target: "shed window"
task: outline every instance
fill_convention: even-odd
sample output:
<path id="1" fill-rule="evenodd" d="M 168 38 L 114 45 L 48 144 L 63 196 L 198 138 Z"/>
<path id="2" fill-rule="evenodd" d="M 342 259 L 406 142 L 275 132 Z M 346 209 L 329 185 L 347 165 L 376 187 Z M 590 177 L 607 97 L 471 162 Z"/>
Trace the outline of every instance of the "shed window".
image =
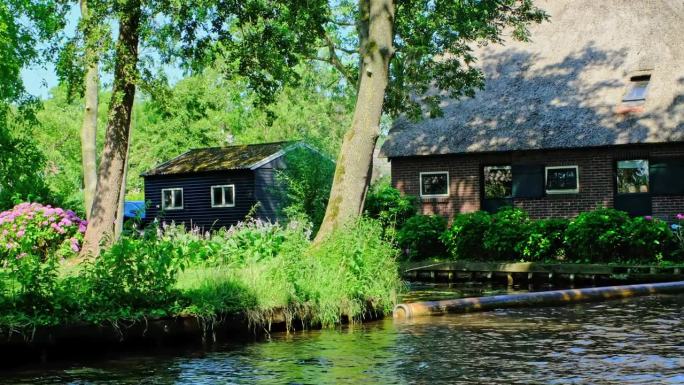
<path id="1" fill-rule="evenodd" d="M 545 167 L 545 178 L 546 194 L 556 194 L 579 193 L 579 179 L 578 166 L 556 166 L 554 167 Z"/>
<path id="2" fill-rule="evenodd" d="M 648 160 L 625 160 L 617 162 L 617 191 L 619 194 L 642 193 L 649 193 L 649 165 Z"/>
<path id="3" fill-rule="evenodd" d="M 221 185 L 219 186 L 212 186 L 211 189 L 212 207 L 235 207 L 235 190 L 234 185 Z"/>
<path id="4" fill-rule="evenodd" d="M 183 209 L 183 188 L 170 188 L 168 189 L 162 189 L 162 209 L 167 210 L 178 210 Z"/>
<path id="5" fill-rule="evenodd" d="M 484 166 L 484 191 L 485 199 L 493 199 L 508 198 L 512 196 L 512 185 L 513 179 L 511 166 L 507 165 L 503 166 Z"/>
<path id="6" fill-rule="evenodd" d="M 449 172 L 422 172 L 420 175 L 420 191 L 422 197 L 430 197 L 449 196 Z"/>
<path id="7" fill-rule="evenodd" d="M 635 102 L 644 101 L 646 98 L 648 85 L 650 81 L 650 75 L 643 75 L 639 76 L 635 76 L 630 78 L 629 88 L 623 99 L 623 102 Z"/>

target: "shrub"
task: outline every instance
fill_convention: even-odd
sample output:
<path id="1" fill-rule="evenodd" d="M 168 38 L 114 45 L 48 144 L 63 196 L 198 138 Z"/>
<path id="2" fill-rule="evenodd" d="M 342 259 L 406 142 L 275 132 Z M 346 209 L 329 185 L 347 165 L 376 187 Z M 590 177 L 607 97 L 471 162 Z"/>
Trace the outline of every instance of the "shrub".
<path id="1" fill-rule="evenodd" d="M 618 260 L 625 241 L 625 236 L 623 227 L 630 219 L 625 212 L 606 208 L 602 208 L 593 211 L 581 213 L 574 219 L 569 222 L 564 239 L 566 254 L 570 259 L 585 262 L 609 262 Z"/>
<path id="2" fill-rule="evenodd" d="M 483 246 L 485 233 L 489 228 L 491 222 L 491 218 L 489 214 L 482 211 L 472 213 L 462 214 L 455 217 L 451 227 L 444 232 L 440 238 L 453 258 L 460 259 L 487 260 L 488 256 L 484 251 Z"/>
<path id="3" fill-rule="evenodd" d="M 569 221 L 565 219 L 559 219 L 554 218 L 550 219 L 543 219 L 530 222 L 528 230 L 528 236 L 516 245 L 517 252 L 526 260 L 531 261 L 541 261 L 553 259 L 562 259 L 564 252 L 563 246 L 564 236 Z"/>
<path id="4" fill-rule="evenodd" d="M 286 226 L 258 219 L 251 219 L 236 224 L 227 229 L 203 233 L 197 228 L 188 231 L 184 226 L 169 225 L 163 224 L 161 228 L 157 230 L 157 236 L 166 241 L 172 242 L 178 247 L 189 263 L 198 263 L 213 266 L 223 265 L 230 266 L 243 266 L 248 263 L 271 259 L 278 255 L 285 242 L 291 237 L 298 238 L 303 235 L 308 241 L 312 233 L 310 223 L 293 221 Z"/>
<path id="5" fill-rule="evenodd" d="M 399 229 L 408 219 L 416 214 L 415 198 L 411 196 L 403 196 L 400 191 L 390 186 L 388 182 L 380 182 L 373 186 L 367 195 L 365 203 L 365 214 L 370 218 L 379 220 L 390 236 L 394 235 L 393 229 Z"/>
<path id="6" fill-rule="evenodd" d="M 87 262 L 81 274 L 86 290 L 93 297 L 89 299 L 90 304 L 98 309 L 147 308 L 162 305 L 171 301 L 176 293 L 172 289 L 175 283 L 178 272 L 185 267 L 184 255 L 179 247 L 172 242 L 161 240 L 137 239 L 123 238 L 109 249 L 102 252 L 99 257 Z"/>
<path id="7" fill-rule="evenodd" d="M 528 237 L 529 219 L 527 213 L 520 209 L 514 208 L 505 208 L 491 216 L 489 225 L 484 234 L 484 239 L 483 246 L 485 251 L 492 259 L 499 260 L 510 260 L 519 258 L 516 246 Z"/>
<path id="8" fill-rule="evenodd" d="M 680 213 L 676 217 L 677 222 L 672 224 L 671 227 L 673 233 L 674 241 L 674 245 L 673 256 L 678 259 L 684 259 L 684 214 Z"/>
<path id="9" fill-rule="evenodd" d="M 648 217 L 636 217 L 624 223 L 621 230 L 624 235 L 624 241 L 622 253 L 623 257 L 629 260 L 638 260 L 648 262 L 659 262 L 663 260 L 664 256 L 673 250 L 674 244 L 674 236 L 667 223 L 664 221 L 647 216 Z"/>
<path id="10" fill-rule="evenodd" d="M 301 262 L 290 264 L 295 269 L 297 293 L 300 303 L 310 303 L 314 308 L 314 322 L 329 326 L 339 323 L 343 314 L 354 320 L 361 320 L 366 311 L 390 312 L 395 302 L 400 283 L 396 261 L 399 251 L 381 236 L 383 231 L 382 227 L 377 220 L 361 219 L 356 222 L 339 229 L 307 254 L 305 258 L 295 255 L 290 258 L 296 258 Z"/>
<path id="11" fill-rule="evenodd" d="M 408 219 L 397 233 L 397 242 L 400 247 L 407 252 L 408 257 L 412 259 L 417 258 L 424 258 L 438 256 L 442 256 L 446 254 L 446 248 L 439 238 L 444 232 L 447 226 L 447 222 L 445 218 L 441 216 L 416 215 Z"/>
<path id="12" fill-rule="evenodd" d="M 298 148 L 287 153 L 284 158 L 287 167 L 276 172 L 276 179 L 283 188 L 275 192 L 283 200 L 283 208 L 281 214 L 289 218 L 296 217 L 303 215 L 312 223 L 314 232 L 318 229 L 324 217 L 335 170 L 335 163 L 321 154 L 316 153 L 306 148 Z"/>
<path id="13" fill-rule="evenodd" d="M 49 257 L 65 258 L 75 255 L 79 250 L 86 228 L 87 222 L 81 219 L 72 211 L 34 203 L 22 203 L 10 210 L 0 213 L 0 258 L 6 262 L 12 259 L 22 258 L 28 255 L 35 255 L 45 260 Z"/>

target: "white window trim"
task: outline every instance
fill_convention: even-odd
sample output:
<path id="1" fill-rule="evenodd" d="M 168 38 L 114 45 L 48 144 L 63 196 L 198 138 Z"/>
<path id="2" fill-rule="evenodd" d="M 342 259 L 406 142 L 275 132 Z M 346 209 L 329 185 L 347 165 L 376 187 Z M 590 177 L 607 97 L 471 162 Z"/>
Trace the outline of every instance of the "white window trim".
<path id="1" fill-rule="evenodd" d="M 233 184 L 229 184 L 227 185 L 217 185 L 211 186 L 210 190 L 211 202 L 211 207 L 214 208 L 218 208 L 235 207 L 235 185 Z M 222 189 L 226 187 L 231 187 L 232 195 L 232 204 L 215 204 L 214 199 L 214 188 L 221 188 L 223 200 L 224 203 L 226 201 L 225 196 L 225 190 Z"/>
<path id="2" fill-rule="evenodd" d="M 545 190 L 547 194 L 575 194 L 579 193 L 580 187 L 580 180 L 579 169 L 577 165 L 570 165 L 566 166 L 549 166 L 545 167 L 545 185 Z M 546 187 L 548 184 L 548 170 L 559 169 L 567 169 L 570 168 L 574 168 L 576 176 L 576 189 L 554 189 L 552 190 L 546 189 Z"/>
<path id="3" fill-rule="evenodd" d="M 167 188 L 161 190 L 161 199 L 162 209 L 165 210 L 169 211 L 174 210 L 183 210 L 184 208 L 184 195 L 183 188 Z M 181 191 L 181 194 L 183 203 L 180 207 L 174 206 L 170 207 L 166 207 L 164 197 L 164 192 L 166 192 L 167 191 Z M 171 196 L 172 198 L 172 203 L 175 203 L 175 198 L 173 192 Z"/>
<path id="4" fill-rule="evenodd" d="M 437 197 L 450 197 L 450 177 L 448 171 L 431 171 L 429 172 L 419 172 L 419 187 L 420 197 L 430 198 Z M 436 174 L 446 174 L 447 178 L 447 192 L 444 194 L 423 194 L 423 181 L 422 177 L 427 174 L 431 175 Z"/>

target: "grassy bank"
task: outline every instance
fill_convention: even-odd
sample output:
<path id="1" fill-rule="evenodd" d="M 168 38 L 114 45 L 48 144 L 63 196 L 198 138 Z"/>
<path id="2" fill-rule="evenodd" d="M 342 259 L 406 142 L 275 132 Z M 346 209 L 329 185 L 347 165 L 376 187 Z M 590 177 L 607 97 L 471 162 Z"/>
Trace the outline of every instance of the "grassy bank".
<path id="1" fill-rule="evenodd" d="M 207 319 L 224 315 L 246 315 L 254 326 L 265 326 L 274 312 L 285 312 L 288 320 L 299 319 L 307 326 L 332 327 L 345 319 L 358 320 L 370 312 L 389 313 L 394 303 L 400 283 L 396 261 L 397 250 L 381 238 L 381 225 L 369 220 L 364 220 L 339 231 L 322 244 L 312 247 L 310 240 L 310 226 L 294 222 L 286 227 L 257 221 L 247 222 L 229 230 L 208 234 L 186 230 L 181 227 L 167 226 L 123 239 L 96 259 L 71 268 L 53 256 L 45 257 L 26 255 L 6 261 L 0 288 L 0 328 L 4 334 L 10 331 L 28 332 L 35 328 L 79 324 L 105 324 L 179 316 L 195 316 Z"/>

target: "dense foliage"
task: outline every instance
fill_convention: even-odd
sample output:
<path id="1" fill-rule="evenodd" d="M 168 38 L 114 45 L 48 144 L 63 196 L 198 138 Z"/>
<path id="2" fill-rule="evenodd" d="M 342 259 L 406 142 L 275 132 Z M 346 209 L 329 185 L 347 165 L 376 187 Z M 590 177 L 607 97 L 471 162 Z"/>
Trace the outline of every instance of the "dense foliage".
<path id="1" fill-rule="evenodd" d="M 367 217 L 379 220 L 389 235 L 394 235 L 394 230 L 399 228 L 411 217 L 415 215 L 417 211 L 414 197 L 402 195 L 399 190 L 392 187 L 388 181 L 382 180 L 371 187 L 366 197 L 364 208 L 364 213 Z"/>
<path id="2" fill-rule="evenodd" d="M 517 255 L 517 248 L 518 244 L 525 241 L 529 235 L 529 218 L 526 212 L 522 210 L 513 208 L 502 209 L 490 217 L 490 222 L 488 227 L 484 234 L 484 238 L 483 247 L 488 257 L 497 260 L 515 259 Z"/>
<path id="3" fill-rule="evenodd" d="M 664 258 L 675 259 L 682 257 L 674 243 L 679 230 L 674 230 L 664 221 L 649 216 L 630 218 L 626 213 L 612 209 L 601 208 L 593 211 L 582 213 L 572 220 L 556 219 L 529 220 L 526 214 L 518 209 L 505 209 L 493 215 L 482 212 L 458 215 L 451 226 L 441 237 L 453 258 L 462 259 L 549 261 L 595 263 L 634 262 L 645 263 L 660 263 Z"/>
<path id="4" fill-rule="evenodd" d="M 299 218 L 303 215 L 313 226 L 314 233 L 317 231 L 324 217 L 334 174 L 335 163 L 331 159 L 320 153 L 301 148 L 290 151 L 284 158 L 285 168 L 275 173 L 279 188 L 273 194 L 280 197 L 283 206 L 281 215 L 291 218 Z"/>
<path id="5" fill-rule="evenodd" d="M 336 86 L 336 76 L 321 69 L 303 69 L 299 71 L 302 80 L 299 86 L 285 88 L 268 110 L 252 107 L 253 96 L 239 78 L 226 81 L 216 70 L 208 69 L 201 73 L 181 80 L 174 85 L 155 90 L 159 94 L 145 95 L 136 102 L 133 116 L 127 185 L 127 199 L 143 199 L 143 181 L 141 173 L 192 148 L 302 139 L 318 149 L 326 156 L 333 158 L 338 149 L 344 132 L 350 121 L 352 96 L 347 89 Z M 78 98 L 70 98 L 65 87 L 51 89 L 51 96 L 35 114 L 35 120 L 24 122 L 25 130 L 31 134 L 33 147 L 22 144 L 22 157 L 12 156 L 21 161 L 12 170 L 15 174 L 20 171 L 49 187 L 50 197 L 41 200 L 73 208 L 79 213 L 83 212 L 83 183 L 79 133 L 83 114 L 83 101 Z M 101 150 L 110 94 L 104 91 L 100 97 L 98 143 L 98 154 Z M 10 195 L 19 191 L 42 191 L 33 184 L 22 190 L 15 188 L 4 189 Z M 0 162 L 0 170 L 11 162 Z M 328 171 L 325 167 L 319 171 L 322 175 Z M 2 201 L 2 189 L 0 189 L 0 209 Z M 4 174 L 0 172 L 0 187 Z M 296 183 L 307 183 L 303 179 Z M 276 115 L 271 117 L 269 111 Z"/>
<path id="6" fill-rule="evenodd" d="M 443 257 L 446 253 L 446 249 L 443 243 L 439 239 L 440 235 L 447 229 L 447 222 L 444 217 L 435 215 L 417 215 L 408 219 L 398 231 L 396 237 L 397 243 L 409 259 L 416 259 L 430 257 Z"/>
<path id="7" fill-rule="evenodd" d="M 569 222 L 567 219 L 557 218 L 531 221 L 529 224 L 528 231 L 523 239 L 516 244 L 516 250 L 523 259 L 527 261 L 546 261 L 556 259 L 561 259 L 565 257 L 564 240 L 564 235 Z"/>
<path id="8" fill-rule="evenodd" d="M 377 221 L 363 220 L 338 232 L 314 249 L 310 248 L 311 225 L 293 221 L 286 226 L 259 221 L 244 222 L 227 230 L 204 234 L 196 230 L 188 231 L 181 227 L 167 225 L 124 238 L 97 258 L 72 268 L 60 264 L 52 254 L 45 258 L 22 258 L 22 264 L 0 270 L 0 329 L 18 329 L 75 322 L 96 323 L 180 315 L 193 315 L 210 318 L 226 314 L 245 314 L 257 325 L 265 327 L 274 311 L 283 311 L 290 317 L 300 318 L 305 324 L 331 326 L 340 323 L 343 317 L 359 321 L 368 312 L 386 313 L 391 310 L 400 283 L 395 259 L 399 251 L 379 236 L 382 230 Z"/>
<path id="9" fill-rule="evenodd" d="M 442 234 L 440 238 L 445 245 L 452 256 L 459 259 L 467 259 L 471 260 L 488 259 L 488 255 L 484 251 L 484 247 L 485 235 L 491 223 L 490 216 L 485 212 L 479 211 L 472 213 L 462 214 L 455 217 L 450 227 Z"/>

